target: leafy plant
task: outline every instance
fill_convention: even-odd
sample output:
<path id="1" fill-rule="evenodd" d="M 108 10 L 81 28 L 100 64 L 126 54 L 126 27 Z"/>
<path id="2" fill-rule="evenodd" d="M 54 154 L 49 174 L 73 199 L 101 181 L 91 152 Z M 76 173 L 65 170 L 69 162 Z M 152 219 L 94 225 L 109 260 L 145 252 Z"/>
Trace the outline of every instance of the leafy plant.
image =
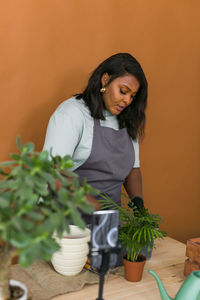
<path id="1" fill-rule="evenodd" d="M 51 259 L 52 254 L 60 248 L 52 236 L 55 231 L 60 238 L 65 230 L 69 232 L 69 224 L 74 224 L 83 229 L 85 224 L 81 217 L 81 211 L 85 213 L 91 213 L 93 209 L 86 199 L 86 195 L 96 192 L 92 187 L 85 182 L 80 187 L 77 175 L 69 170 L 74 164 L 70 156 L 61 157 L 52 155 L 51 151 L 34 152 L 34 143 L 28 143 L 22 146 L 19 137 L 17 143 L 19 149 L 19 153 L 11 154 L 12 161 L 5 162 L 1 163 L 0 174 L 0 275 L 0 299 L 7 299 L 8 293 L 8 288 L 9 268 L 11 264 L 12 256 L 19 255 L 19 263 L 22 267 L 26 267 L 30 265 L 36 260 L 42 259 L 47 261 Z"/>
<path id="2" fill-rule="evenodd" d="M 148 251 L 150 251 L 155 239 L 163 239 L 166 234 L 165 232 L 159 229 L 159 224 L 162 220 L 158 214 L 151 214 L 147 208 L 138 209 L 134 206 L 130 200 L 128 204 L 129 208 L 124 206 L 122 207 L 117 204 L 113 201 L 106 195 L 101 195 L 103 199 L 99 200 L 102 205 L 104 209 L 115 209 L 119 211 L 120 217 L 121 225 L 119 229 L 119 239 L 123 247 L 125 247 L 127 254 L 126 256 L 128 260 L 133 261 L 137 261 L 140 253 L 143 247 L 146 247 Z"/>

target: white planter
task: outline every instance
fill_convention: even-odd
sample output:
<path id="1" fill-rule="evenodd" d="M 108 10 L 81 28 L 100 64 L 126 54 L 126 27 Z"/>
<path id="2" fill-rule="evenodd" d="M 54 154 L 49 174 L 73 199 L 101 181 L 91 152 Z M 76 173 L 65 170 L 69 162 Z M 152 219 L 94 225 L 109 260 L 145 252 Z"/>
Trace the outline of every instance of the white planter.
<path id="1" fill-rule="evenodd" d="M 70 234 L 64 232 L 63 238 L 61 239 L 56 238 L 56 241 L 61 245 L 61 249 L 53 254 L 51 261 L 53 266 L 55 270 L 59 273 L 63 275 L 69 275 L 67 276 L 75 275 L 81 272 L 87 260 L 87 255 L 89 252 L 89 248 L 88 243 L 90 240 L 90 230 L 86 228 L 85 230 L 81 230 L 81 229 L 74 225 L 70 225 Z"/>
<path id="2" fill-rule="evenodd" d="M 11 279 L 9 282 L 11 286 L 17 286 L 24 290 L 24 295 L 21 297 L 17 299 L 19 300 L 27 300 L 28 295 L 28 291 L 25 285 L 22 283 L 18 281 L 14 280 Z"/>

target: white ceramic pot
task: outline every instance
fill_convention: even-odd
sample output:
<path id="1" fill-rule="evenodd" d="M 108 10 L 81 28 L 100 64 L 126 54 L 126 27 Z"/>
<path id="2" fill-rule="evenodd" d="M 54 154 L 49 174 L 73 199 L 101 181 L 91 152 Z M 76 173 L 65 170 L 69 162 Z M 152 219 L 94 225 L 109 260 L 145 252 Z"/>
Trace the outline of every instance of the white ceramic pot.
<path id="1" fill-rule="evenodd" d="M 89 252 L 89 248 L 88 243 L 90 240 L 90 230 L 86 228 L 85 230 L 81 230 L 81 229 L 74 225 L 70 225 L 70 234 L 65 232 L 62 239 L 58 239 L 56 236 L 56 241 L 61 245 L 61 249 L 53 254 L 51 261 L 53 266 L 55 270 L 59 273 L 63 275 L 69 275 L 67 276 L 75 275 L 81 272 L 87 260 L 87 255 Z"/>
<path id="2" fill-rule="evenodd" d="M 18 300 L 27 300 L 28 296 L 28 291 L 26 286 L 22 283 L 18 281 L 14 280 L 11 279 L 10 282 L 9 282 L 11 286 L 15 286 L 19 287 L 24 290 L 24 293 L 22 297 L 18 298 Z"/>

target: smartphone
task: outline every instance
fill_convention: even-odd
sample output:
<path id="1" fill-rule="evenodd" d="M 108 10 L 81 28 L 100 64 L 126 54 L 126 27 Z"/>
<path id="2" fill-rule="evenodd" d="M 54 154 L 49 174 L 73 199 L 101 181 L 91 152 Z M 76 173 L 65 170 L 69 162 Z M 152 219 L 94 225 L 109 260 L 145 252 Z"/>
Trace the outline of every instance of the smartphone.
<path id="1" fill-rule="evenodd" d="M 118 246 L 118 239 L 119 217 L 119 212 L 116 210 L 104 210 L 98 211 L 93 212 L 91 219 L 91 230 L 90 251 L 90 255 L 89 255 L 92 267 L 98 268 L 102 265 L 103 261 L 104 254 L 105 252 L 110 253 L 109 264 L 110 268 L 114 266 L 117 260 L 117 256 L 116 254 Z"/>

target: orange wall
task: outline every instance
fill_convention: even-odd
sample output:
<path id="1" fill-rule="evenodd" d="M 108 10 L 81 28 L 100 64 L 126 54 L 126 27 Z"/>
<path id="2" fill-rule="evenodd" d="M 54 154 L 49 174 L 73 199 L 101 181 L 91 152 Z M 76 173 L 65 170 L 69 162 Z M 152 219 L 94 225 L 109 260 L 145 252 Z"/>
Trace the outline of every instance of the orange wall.
<path id="1" fill-rule="evenodd" d="M 163 216 L 164 222 L 162 226 L 169 235 L 183 241 L 191 237 L 200 236 L 200 223 L 199 219 L 200 205 L 200 177 L 199 173 L 200 161 L 200 127 L 199 114 L 200 108 L 199 93 L 200 63 L 200 38 L 199 31 L 200 21 L 199 17 L 200 3 L 196 0 L 171 0 L 167 1 L 155 0 L 41 0 L 7 0 L 1 3 L 0 16 L 1 20 L 0 33 L 1 48 L 0 63 L 0 89 L 1 99 L 0 122 L 0 138 L 1 144 L 0 161 L 7 159 L 9 153 L 15 151 L 15 137 L 20 134 L 23 142 L 32 141 L 36 144 L 37 150 L 41 150 L 49 117 L 60 102 L 73 94 L 82 90 L 86 83 L 90 73 L 97 64 L 112 54 L 123 51 L 132 53 L 142 64 L 149 82 L 149 103 L 147 113 L 146 137 L 141 146 L 141 164 L 143 175 L 145 204 L 154 212 Z"/>

